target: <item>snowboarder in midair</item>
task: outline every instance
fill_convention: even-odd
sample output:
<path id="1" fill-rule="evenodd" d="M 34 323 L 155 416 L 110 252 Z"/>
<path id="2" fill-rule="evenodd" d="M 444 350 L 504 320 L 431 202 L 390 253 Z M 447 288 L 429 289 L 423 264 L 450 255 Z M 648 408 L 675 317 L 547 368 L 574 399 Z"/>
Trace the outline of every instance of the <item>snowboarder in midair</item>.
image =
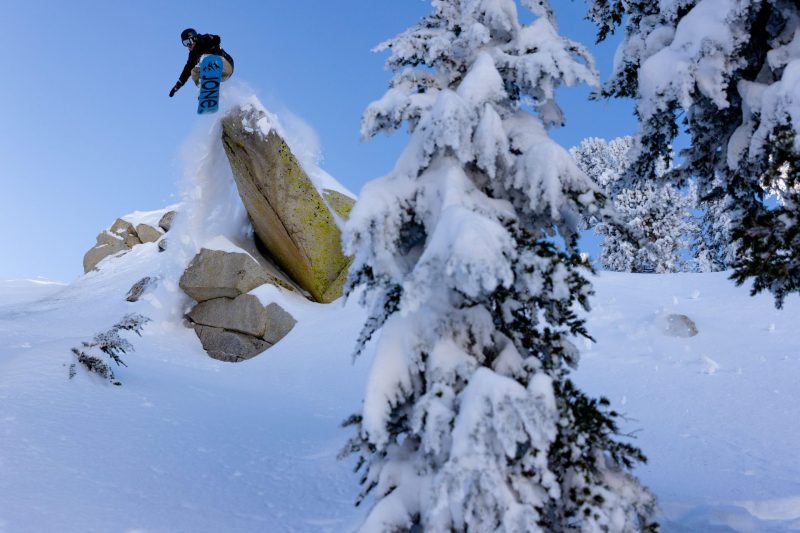
<path id="1" fill-rule="evenodd" d="M 181 43 L 189 49 L 189 54 L 187 62 L 183 69 L 178 80 L 169 93 L 170 98 L 184 85 L 190 76 L 198 86 L 200 74 L 198 65 L 202 57 L 209 54 L 217 55 L 222 57 L 223 63 L 222 81 L 226 81 L 233 74 L 234 66 L 234 61 L 232 57 L 220 47 L 221 39 L 218 35 L 208 34 L 198 34 L 196 30 L 189 28 L 181 32 Z"/>

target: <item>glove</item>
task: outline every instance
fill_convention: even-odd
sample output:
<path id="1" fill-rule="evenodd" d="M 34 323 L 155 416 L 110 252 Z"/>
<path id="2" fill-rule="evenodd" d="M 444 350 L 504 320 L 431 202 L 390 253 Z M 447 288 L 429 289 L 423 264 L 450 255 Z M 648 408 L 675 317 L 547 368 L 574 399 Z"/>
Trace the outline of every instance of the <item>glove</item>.
<path id="1" fill-rule="evenodd" d="M 176 92 L 181 88 L 181 84 L 180 83 L 176 83 L 170 91 L 169 93 L 169 97 L 173 97 Z"/>

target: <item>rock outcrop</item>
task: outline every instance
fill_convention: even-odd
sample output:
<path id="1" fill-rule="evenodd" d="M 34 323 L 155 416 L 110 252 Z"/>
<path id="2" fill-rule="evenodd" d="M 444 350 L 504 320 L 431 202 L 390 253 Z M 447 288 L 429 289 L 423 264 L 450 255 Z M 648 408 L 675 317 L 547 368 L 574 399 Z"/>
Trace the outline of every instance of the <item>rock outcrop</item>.
<path id="1" fill-rule="evenodd" d="M 86 273 L 94 269 L 98 263 L 105 258 L 130 249 L 125 243 L 123 239 L 104 232 L 99 235 L 96 240 L 96 245 L 92 248 L 84 255 L 83 262 L 84 272 Z"/>
<path id="2" fill-rule="evenodd" d="M 271 345 L 266 341 L 252 336 L 218 328 L 200 325 L 195 325 L 195 330 L 206 352 L 213 358 L 227 362 L 237 362 L 249 359 L 265 351 Z"/>
<path id="3" fill-rule="evenodd" d="M 136 226 L 136 233 L 138 237 L 142 243 L 157 242 L 161 238 L 163 234 L 158 230 L 147 224 L 140 224 Z"/>
<path id="4" fill-rule="evenodd" d="M 235 298 L 267 282 L 267 278 L 261 266 L 251 257 L 244 253 L 234 253 L 215 250 L 202 249 L 192 260 L 180 279 L 179 285 L 189 296 L 200 302 L 220 297 Z"/>
<path id="5" fill-rule="evenodd" d="M 267 282 L 276 282 L 251 256 L 244 253 L 202 249 L 193 259 L 181 278 L 179 285 L 189 295 L 198 302 L 187 315 L 208 355 L 221 361 L 236 362 L 251 358 L 261 353 L 282 339 L 295 326 L 296 320 L 275 302 L 264 307 L 259 298 L 247 292 Z"/>
<path id="6" fill-rule="evenodd" d="M 347 220 L 354 205 L 355 201 L 351 198 L 341 193 L 341 192 L 329 189 L 323 189 L 323 193 L 325 200 L 328 204 L 342 219 Z"/>
<path id="7" fill-rule="evenodd" d="M 122 238 L 126 246 L 130 248 L 138 244 L 142 244 L 142 241 L 139 237 L 133 224 L 122 219 L 117 219 L 109 230 L 111 234 L 113 234 Z"/>
<path id="8" fill-rule="evenodd" d="M 159 249 L 162 249 L 163 232 L 149 224 L 141 223 L 135 226 L 130 222 L 119 217 L 109 229 L 102 232 L 97 236 L 95 245 L 84 255 L 83 264 L 85 274 L 94 269 L 98 263 L 107 257 L 130 250 L 133 246 L 150 242 L 159 242 Z M 165 228 L 159 221 L 159 225 L 166 233 L 176 212 L 172 211 L 162 216 L 162 222 L 171 214 Z"/>
<path id="9" fill-rule="evenodd" d="M 216 298 L 198 303 L 188 315 L 191 320 L 197 324 L 222 328 L 257 337 L 264 337 L 267 325 L 266 310 L 255 295 L 243 294 L 233 299 L 229 298 Z"/>
<path id="10" fill-rule="evenodd" d="M 329 302 L 341 295 L 342 271 L 348 268 L 350 260 L 342 253 L 340 232 L 325 202 L 284 141 L 275 131 L 262 132 L 259 122 L 266 116 L 262 111 L 238 108 L 222 120 L 222 139 L 239 192 L 257 235 L 274 262 L 318 302 Z M 354 200 L 332 191 L 328 201 L 341 216 L 346 216 Z"/>
<path id="11" fill-rule="evenodd" d="M 172 224 L 177 213 L 173 210 L 174 211 L 169 211 L 162 216 L 158 223 L 158 225 L 164 232 L 168 232 L 171 228 Z"/>

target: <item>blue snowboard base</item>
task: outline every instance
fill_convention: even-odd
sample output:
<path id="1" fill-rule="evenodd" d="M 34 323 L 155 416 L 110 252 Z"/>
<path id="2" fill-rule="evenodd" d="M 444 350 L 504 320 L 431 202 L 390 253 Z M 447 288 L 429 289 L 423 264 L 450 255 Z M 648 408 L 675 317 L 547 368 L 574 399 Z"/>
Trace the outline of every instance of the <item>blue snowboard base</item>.
<path id="1" fill-rule="evenodd" d="M 223 61 L 221 57 L 216 55 L 208 55 L 203 58 L 200 67 L 200 81 L 199 85 L 200 91 L 198 98 L 198 114 L 206 114 L 218 112 L 220 93 L 221 81 L 223 66 Z"/>

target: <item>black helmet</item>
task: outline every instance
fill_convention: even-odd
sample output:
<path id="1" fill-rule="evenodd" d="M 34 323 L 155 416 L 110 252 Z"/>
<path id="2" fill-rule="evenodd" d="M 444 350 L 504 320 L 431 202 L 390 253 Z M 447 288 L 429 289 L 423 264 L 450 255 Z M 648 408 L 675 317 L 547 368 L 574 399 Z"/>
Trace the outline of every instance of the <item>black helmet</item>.
<path id="1" fill-rule="evenodd" d="M 181 40 L 184 46 L 188 46 L 197 36 L 197 31 L 192 28 L 187 28 L 181 32 Z"/>

